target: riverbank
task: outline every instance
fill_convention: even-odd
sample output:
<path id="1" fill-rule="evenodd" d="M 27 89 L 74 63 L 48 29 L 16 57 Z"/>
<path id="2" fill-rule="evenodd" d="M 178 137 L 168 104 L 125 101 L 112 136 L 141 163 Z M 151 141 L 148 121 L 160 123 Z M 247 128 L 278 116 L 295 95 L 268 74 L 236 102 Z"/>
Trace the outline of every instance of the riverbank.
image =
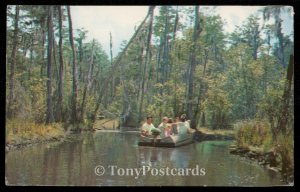
<path id="1" fill-rule="evenodd" d="M 19 149 L 30 146 L 38 144 L 58 142 L 63 142 L 66 138 L 67 135 L 69 135 L 70 131 L 65 131 L 62 124 L 56 123 L 48 124 L 50 125 L 39 124 L 32 122 L 26 121 L 22 121 L 14 119 L 15 120 L 8 120 L 6 123 L 6 134 L 5 151 L 7 152 L 11 150 Z M 93 126 L 93 131 L 100 130 L 116 130 L 119 125 L 119 121 L 116 119 L 112 120 L 110 119 L 103 119 L 101 120 L 97 120 Z M 88 130 L 82 129 L 83 133 Z M 72 130 L 69 127 L 68 130 Z"/>
<path id="2" fill-rule="evenodd" d="M 22 148 L 36 144 L 55 142 L 59 141 L 63 141 L 63 140 L 65 136 L 65 132 L 61 124 L 55 123 L 48 125 L 41 124 L 37 124 L 33 122 L 20 121 L 16 120 L 11 120 L 6 122 L 6 142 L 5 151 L 8 151 Z"/>
<path id="3" fill-rule="evenodd" d="M 9 143 L 11 144 L 6 143 L 5 150 L 7 152 L 12 150 L 21 149 L 25 147 L 28 147 L 33 145 L 40 144 L 56 142 L 62 142 L 64 139 L 64 137 L 62 136 L 58 137 L 53 137 L 45 138 L 31 139 L 23 140 L 19 143 Z"/>
<path id="4" fill-rule="evenodd" d="M 285 182 L 292 183 L 294 182 L 294 160 L 293 156 L 294 152 L 293 138 L 293 134 L 289 134 L 284 136 L 282 134 L 278 134 L 275 138 L 272 135 L 270 124 L 266 121 L 249 120 L 247 121 L 239 122 L 234 125 L 235 129 L 235 143 L 229 147 L 230 154 L 238 155 L 257 162 L 257 163 L 266 168 L 282 174 L 282 178 Z"/>
<path id="5" fill-rule="evenodd" d="M 262 165 L 269 169 L 276 171 L 276 172 L 281 171 L 280 162 L 278 161 L 279 157 L 275 150 L 264 151 L 262 148 L 250 146 L 248 147 L 243 147 L 237 146 L 236 141 L 234 145 L 229 146 L 229 150 L 230 154 L 232 154 L 242 156 L 258 162 L 258 164 Z"/>
<path id="6" fill-rule="evenodd" d="M 263 148 L 262 148 L 250 146 L 248 147 L 242 147 L 236 145 L 236 144 L 232 144 L 234 145 L 229 146 L 229 153 L 234 155 L 238 155 L 242 157 L 244 157 L 258 163 L 260 165 L 270 170 L 281 173 L 283 177 L 283 180 L 287 182 L 292 183 L 294 182 L 294 169 L 290 169 L 289 171 L 285 173 L 282 169 L 282 163 L 280 154 L 275 151 L 277 150 L 271 149 L 265 152 Z"/>

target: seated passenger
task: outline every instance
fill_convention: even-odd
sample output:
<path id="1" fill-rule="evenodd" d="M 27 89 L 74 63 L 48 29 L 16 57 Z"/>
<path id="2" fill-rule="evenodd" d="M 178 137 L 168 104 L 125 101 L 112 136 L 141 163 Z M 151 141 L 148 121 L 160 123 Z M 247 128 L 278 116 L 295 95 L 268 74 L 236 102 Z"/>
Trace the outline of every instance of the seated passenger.
<path id="1" fill-rule="evenodd" d="M 185 125 L 187 128 L 188 133 L 192 133 L 196 131 L 190 127 L 190 120 L 186 120 L 188 121 L 185 121 Z"/>
<path id="2" fill-rule="evenodd" d="M 172 131 L 172 124 L 173 122 L 171 118 L 169 118 L 169 119 L 164 130 L 164 134 L 165 132 L 164 136 L 167 137 L 171 135 Z"/>
<path id="3" fill-rule="evenodd" d="M 155 128 L 153 124 L 152 123 L 152 117 L 150 116 L 148 116 L 146 122 L 143 124 L 141 132 L 141 135 L 144 136 L 154 135 L 155 136 L 159 135 L 161 131 L 159 129 Z"/>
<path id="4" fill-rule="evenodd" d="M 179 134 L 186 134 L 187 133 L 187 129 L 185 125 L 185 122 L 181 122 L 177 124 L 179 125 L 178 126 Z"/>
<path id="5" fill-rule="evenodd" d="M 162 122 L 158 125 L 158 129 L 161 131 L 160 136 L 163 137 L 164 137 L 164 131 L 166 127 L 169 120 L 169 118 L 167 117 L 163 117 Z"/>
<path id="6" fill-rule="evenodd" d="M 168 137 L 171 135 L 171 124 L 168 124 L 165 129 L 164 133 L 165 135 L 163 136 Z"/>
<path id="7" fill-rule="evenodd" d="M 186 120 L 186 116 L 187 115 L 183 114 L 180 116 L 180 119 L 181 123 L 180 121 L 178 128 L 179 126 L 179 133 L 181 134 L 188 133 L 192 133 L 193 131 L 190 127 L 190 120 Z"/>

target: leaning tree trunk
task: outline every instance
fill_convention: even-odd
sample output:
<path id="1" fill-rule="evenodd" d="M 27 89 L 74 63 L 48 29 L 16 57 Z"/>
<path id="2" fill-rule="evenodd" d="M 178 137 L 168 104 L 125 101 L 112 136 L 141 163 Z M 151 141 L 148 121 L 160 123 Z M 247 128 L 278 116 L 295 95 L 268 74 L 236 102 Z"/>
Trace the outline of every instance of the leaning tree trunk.
<path id="1" fill-rule="evenodd" d="M 195 9 L 195 20 L 193 36 L 192 49 L 191 48 L 190 62 L 189 75 L 188 80 L 189 84 L 188 85 L 187 104 L 187 117 L 190 118 L 191 118 L 191 126 L 192 128 L 196 128 L 195 120 L 193 117 L 192 111 L 192 107 L 193 103 L 192 104 L 193 95 L 194 77 L 194 73 L 196 65 L 196 47 L 197 41 L 201 31 L 200 25 L 199 14 L 199 6 L 196 6 Z"/>
<path id="2" fill-rule="evenodd" d="M 95 121 L 96 119 L 96 115 L 99 109 L 102 98 L 106 90 L 109 86 L 107 86 L 110 81 L 111 81 L 113 70 L 111 70 L 104 81 L 100 89 L 99 94 L 95 108 L 94 112 L 92 116 L 92 121 Z M 137 35 L 141 30 L 150 14 L 150 12 L 149 11 L 147 15 L 140 25 L 131 38 L 128 43 L 123 50 L 118 56 L 113 63 L 112 68 L 110 69 L 116 69 L 116 66 L 120 63 L 121 59 L 126 52 L 128 48 L 131 44 Z"/>
<path id="3" fill-rule="evenodd" d="M 70 43 L 72 48 L 73 58 L 73 80 L 72 97 L 72 119 L 71 121 L 73 125 L 76 125 L 78 121 L 77 112 L 77 69 L 76 56 L 76 52 L 74 44 L 73 32 L 72 25 L 72 21 L 71 17 L 70 6 L 67 6 L 68 17 L 69 23 L 69 33 Z M 74 130 L 77 131 L 79 130 Z"/>
<path id="4" fill-rule="evenodd" d="M 9 82 L 9 97 L 8 104 L 7 117 L 10 118 L 13 116 L 13 110 L 12 105 L 13 107 L 14 91 L 14 84 L 15 68 L 17 60 L 16 56 L 18 40 L 18 33 L 19 11 L 19 5 L 16 5 L 14 26 L 13 41 L 13 45 L 11 57 L 10 77 Z"/>
<path id="5" fill-rule="evenodd" d="M 144 70 L 143 72 L 144 76 L 142 78 L 141 95 L 140 103 L 139 107 L 138 124 L 141 120 L 142 110 L 143 106 L 144 96 L 144 88 L 147 74 L 146 76 L 146 73 L 147 65 L 149 65 L 151 61 L 149 56 L 150 56 L 149 52 L 150 52 L 151 41 L 152 33 L 153 15 L 154 10 L 155 6 L 151 6 L 149 7 L 150 17 L 150 21 L 148 31 L 147 43 L 146 50 L 146 57 L 144 66 Z"/>

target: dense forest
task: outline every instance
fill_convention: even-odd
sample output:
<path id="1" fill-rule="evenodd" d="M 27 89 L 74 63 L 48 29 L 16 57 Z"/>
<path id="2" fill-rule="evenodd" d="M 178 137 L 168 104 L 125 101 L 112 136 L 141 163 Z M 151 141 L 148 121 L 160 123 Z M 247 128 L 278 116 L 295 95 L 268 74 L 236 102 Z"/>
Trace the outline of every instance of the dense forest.
<path id="1" fill-rule="evenodd" d="M 173 117 L 178 114 L 186 113 L 191 122 L 191 128 L 206 127 L 213 129 L 231 129 L 235 126 L 247 121 L 266 122 L 270 128 L 273 144 L 289 137 L 289 150 L 294 133 L 294 102 L 293 55 L 294 47 L 293 36 L 287 36 L 282 31 L 282 13 L 292 11 L 290 7 L 276 6 L 267 6 L 247 18 L 245 22 L 231 33 L 225 33 L 225 23 L 220 16 L 205 13 L 200 6 L 191 7 L 177 6 L 150 6 L 144 19 L 136 29 L 131 39 L 123 42 L 121 52 L 113 56 L 114 37 L 109 33 L 111 51 L 106 54 L 100 42 L 95 39 L 89 42 L 85 41 L 88 33 L 85 29 L 73 29 L 70 6 L 39 6 L 11 5 L 7 8 L 6 65 L 6 120 L 7 132 L 16 130 L 8 130 L 8 127 L 15 128 L 12 124 L 30 122 L 36 125 L 60 125 L 67 131 L 79 132 L 84 129 L 91 129 L 98 117 L 106 113 L 114 114 L 120 118 L 122 126 L 139 126 L 148 114 L 153 116 L 155 126 L 165 116 Z M 154 10 L 158 10 L 158 15 L 154 15 Z"/>

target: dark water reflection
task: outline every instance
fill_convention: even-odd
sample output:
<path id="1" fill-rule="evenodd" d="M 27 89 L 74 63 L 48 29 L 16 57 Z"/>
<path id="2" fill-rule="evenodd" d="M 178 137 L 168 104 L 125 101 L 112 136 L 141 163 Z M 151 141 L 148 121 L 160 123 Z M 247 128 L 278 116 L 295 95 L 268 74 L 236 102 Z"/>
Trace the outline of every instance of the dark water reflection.
<path id="1" fill-rule="evenodd" d="M 20 150 L 8 152 L 5 158 L 5 173 L 8 183 L 12 185 L 74 185 L 79 186 L 122 185 L 137 186 L 135 185 L 176 186 L 263 186 L 286 185 L 280 181 L 280 175 L 271 171 L 265 169 L 256 164 L 228 153 L 228 146 L 232 142 L 228 141 L 208 141 L 175 148 L 163 148 L 141 147 L 137 147 L 137 135 L 133 133 L 104 133 L 98 132 L 93 134 L 89 133 L 78 136 L 76 140 L 72 140 L 62 143 L 48 144 L 30 147 Z M 116 166 L 123 169 L 130 168 L 141 168 L 146 167 L 150 169 L 183 168 L 195 168 L 193 167 L 205 168 L 205 175 L 173 176 L 169 175 L 157 176 L 153 175 L 149 172 L 145 175 L 140 175 L 118 176 L 115 169 L 114 176 L 108 166 Z M 107 171 L 101 176 L 95 175 L 95 166 L 102 165 Z"/>

